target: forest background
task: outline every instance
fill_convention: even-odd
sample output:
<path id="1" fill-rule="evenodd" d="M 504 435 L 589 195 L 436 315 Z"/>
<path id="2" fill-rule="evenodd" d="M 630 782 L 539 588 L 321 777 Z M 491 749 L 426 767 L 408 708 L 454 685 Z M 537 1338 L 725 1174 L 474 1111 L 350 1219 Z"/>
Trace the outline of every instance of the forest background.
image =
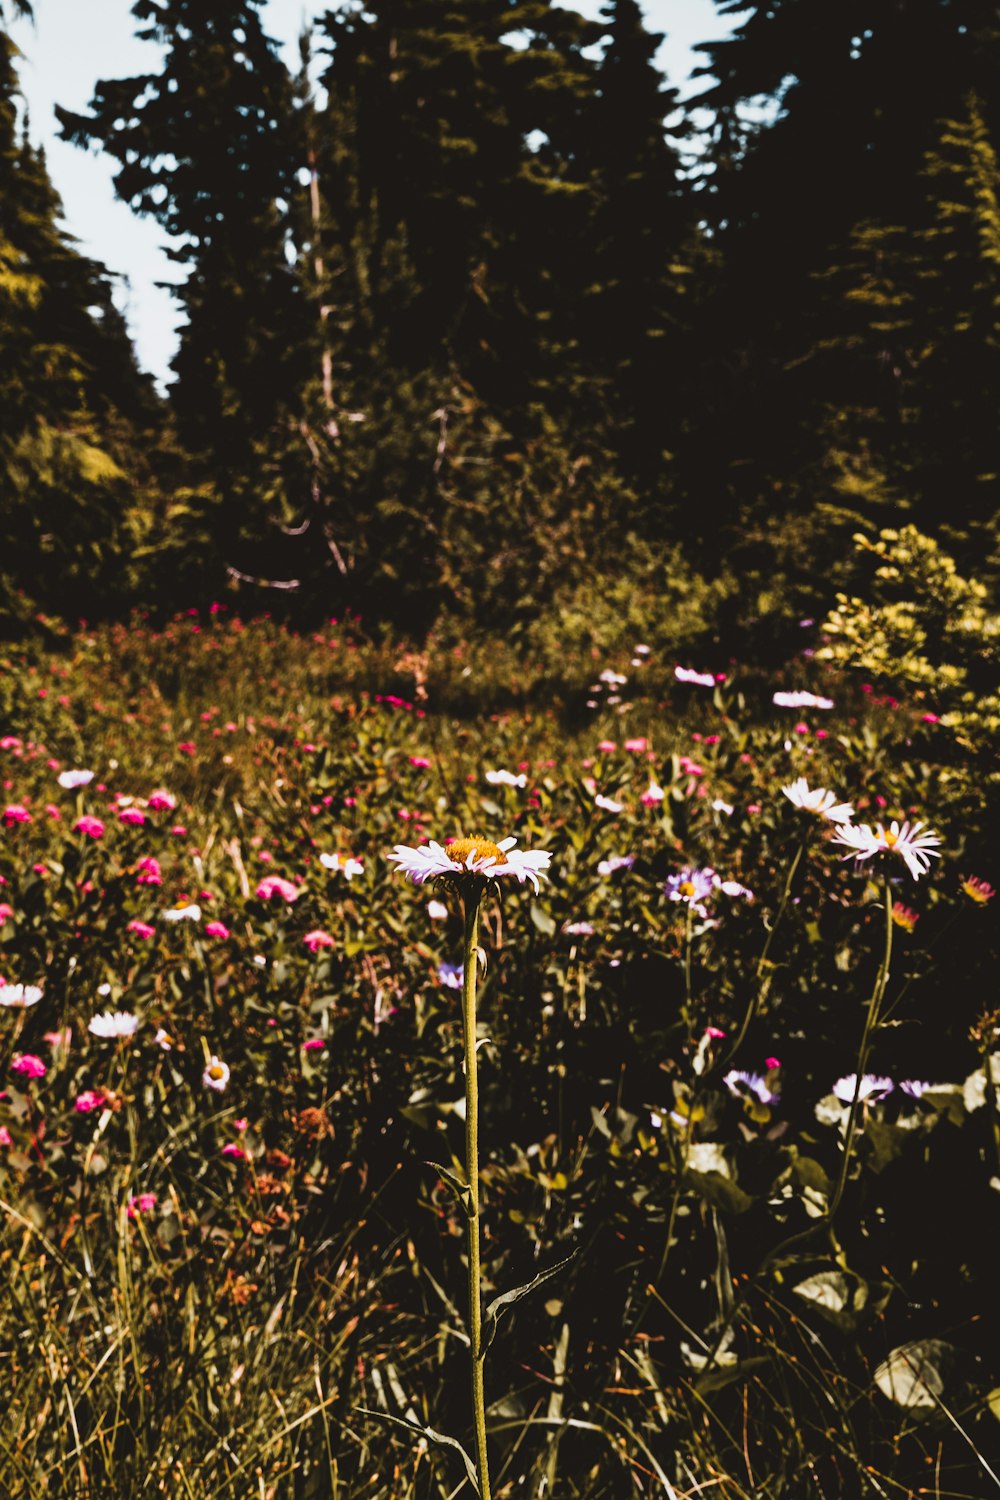
<path id="1" fill-rule="evenodd" d="M 985 4 L 722 4 L 733 33 L 707 45 L 698 119 L 666 88 L 636 0 L 612 0 L 599 22 L 539 0 L 391 3 L 331 9 L 302 40 L 303 70 L 293 77 L 262 28 L 257 0 L 136 0 L 136 30 L 163 48 L 160 72 L 97 83 L 89 114 L 59 113 L 67 138 L 111 153 L 119 196 L 173 237 L 183 321 L 167 397 L 138 367 L 104 267 L 79 254 L 19 102 L 16 46 L 0 32 L 0 382 L 0 611 L 15 630 L 42 614 L 91 619 L 219 600 L 303 620 L 353 610 L 372 632 L 457 638 L 486 631 L 547 655 L 566 640 L 609 648 L 627 635 L 783 657 L 797 643 L 798 615 L 818 616 L 857 577 L 857 537 L 907 520 L 992 590 L 997 572 L 996 360 L 1000 215 L 994 117 L 1000 28 Z"/>

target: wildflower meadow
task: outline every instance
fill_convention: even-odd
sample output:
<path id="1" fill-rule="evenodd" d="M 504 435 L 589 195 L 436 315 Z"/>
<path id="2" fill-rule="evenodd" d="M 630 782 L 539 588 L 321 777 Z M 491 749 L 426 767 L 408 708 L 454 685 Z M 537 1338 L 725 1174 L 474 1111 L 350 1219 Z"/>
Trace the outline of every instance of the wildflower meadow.
<path id="1" fill-rule="evenodd" d="M 1000 1360 L 992 1317 L 1000 1188 L 995 776 L 920 696 L 903 702 L 807 653 L 779 678 L 735 662 L 678 661 L 640 641 L 610 660 L 588 651 L 534 676 L 501 647 L 420 653 L 373 644 L 351 618 L 303 634 L 215 608 L 156 626 L 140 619 L 4 648 L 0 679 L 0 1290 L 0 1369 L 7 1398 L 0 1471 L 9 1496 L 334 1497 L 611 1497 L 986 1496 L 1000 1489 Z"/>

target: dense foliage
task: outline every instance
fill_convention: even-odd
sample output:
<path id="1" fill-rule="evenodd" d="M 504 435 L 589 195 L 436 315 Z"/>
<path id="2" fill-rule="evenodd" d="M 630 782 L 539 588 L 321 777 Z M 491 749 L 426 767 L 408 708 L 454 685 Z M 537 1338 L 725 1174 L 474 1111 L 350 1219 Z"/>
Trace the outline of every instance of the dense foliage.
<path id="1" fill-rule="evenodd" d="M 496 647 L 376 648 L 350 618 L 299 637 L 265 618 L 244 624 L 219 607 L 154 628 L 140 620 L 8 650 L 1 663 L 0 1036 L 0 1363 L 9 1407 L 0 1445 L 5 1494 L 443 1497 L 457 1492 L 461 1462 L 360 1410 L 406 1417 L 466 1440 L 460 1212 L 435 1166 L 455 1172 L 462 1155 L 462 1047 L 455 979 L 462 920 L 448 891 L 407 885 L 384 858 L 394 844 L 484 830 L 554 855 L 543 891 L 509 889 L 487 908 L 482 1061 L 486 1278 L 501 1291 L 574 1251 L 572 1262 L 500 1327 L 488 1373 L 497 1495 L 771 1497 L 990 1493 L 1000 1401 L 996 1341 L 984 1317 L 995 1274 L 1000 1139 L 996 996 L 996 788 L 963 724 L 942 724 L 927 697 L 892 698 L 801 653 L 780 680 L 738 665 L 687 672 L 645 641 L 616 659 L 566 648 L 556 673 Z M 833 841 L 834 825 L 783 793 L 799 776 L 851 803 L 859 822 L 920 818 L 941 835 L 940 858 L 917 880 L 891 849 L 860 865 Z M 886 998 L 866 1057 L 861 1038 L 885 961 L 885 876 L 893 912 Z"/>
<path id="2" fill-rule="evenodd" d="M 302 622 L 351 607 L 373 624 L 419 633 L 433 624 L 523 632 L 547 610 L 579 616 L 579 598 L 627 600 L 653 576 L 694 575 L 694 604 L 707 634 L 787 650 L 779 616 L 800 599 L 807 615 L 827 608 L 850 581 L 853 536 L 911 520 L 991 589 L 997 573 L 997 321 L 1000 236 L 996 85 L 1000 26 L 981 0 L 721 5 L 734 29 L 707 49 L 706 92 L 683 107 L 665 86 L 636 0 L 610 0 L 598 22 L 544 0 L 383 0 L 330 8 L 303 38 L 303 69 L 293 77 L 262 27 L 260 0 L 136 0 L 132 10 L 151 62 L 142 76 L 99 81 L 88 112 L 60 112 L 66 138 L 110 153 L 120 197 L 169 233 L 183 318 L 169 399 L 160 400 L 136 369 L 102 269 L 81 257 L 67 237 L 43 159 L 18 122 L 15 50 L 3 34 L 0 85 L 2 415 L 0 421 L 4 611 L 26 621 L 37 605 L 73 620 L 235 594 L 250 613 L 266 598 Z"/>

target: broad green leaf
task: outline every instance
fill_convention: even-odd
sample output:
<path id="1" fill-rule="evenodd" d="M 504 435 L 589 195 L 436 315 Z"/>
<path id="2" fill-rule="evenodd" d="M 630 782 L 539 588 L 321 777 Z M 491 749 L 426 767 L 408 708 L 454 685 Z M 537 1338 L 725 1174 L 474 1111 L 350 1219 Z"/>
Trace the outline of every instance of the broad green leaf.
<path id="1" fill-rule="evenodd" d="M 929 1339 L 911 1342 L 895 1348 L 875 1372 L 874 1381 L 882 1393 L 897 1404 L 908 1409 L 935 1408 L 938 1404 L 944 1385 L 940 1367 L 949 1350 L 949 1346 L 939 1339 Z"/>

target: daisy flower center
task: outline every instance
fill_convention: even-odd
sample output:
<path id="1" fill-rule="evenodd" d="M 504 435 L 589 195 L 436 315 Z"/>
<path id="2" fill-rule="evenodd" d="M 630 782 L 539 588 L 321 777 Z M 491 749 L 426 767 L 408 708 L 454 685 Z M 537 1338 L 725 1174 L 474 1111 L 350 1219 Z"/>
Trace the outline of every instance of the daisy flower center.
<path id="1" fill-rule="evenodd" d="M 224 1069 L 218 1064 L 213 1064 L 207 1070 L 210 1077 L 215 1080 L 221 1080 L 224 1076 Z"/>
<path id="2" fill-rule="evenodd" d="M 453 863 L 464 868 L 469 855 L 473 854 L 476 861 L 491 858 L 499 865 L 506 864 L 506 857 L 496 844 L 481 837 L 466 839 L 457 839 L 447 846 L 446 853 Z"/>
<path id="3" fill-rule="evenodd" d="M 898 835 L 890 830 L 884 831 L 884 841 L 887 848 L 891 849 L 898 843 Z"/>
<path id="4" fill-rule="evenodd" d="M 690 880 L 686 880 L 681 882 L 678 888 L 679 894 L 687 898 L 694 896 L 696 892 L 695 884 Z"/>

